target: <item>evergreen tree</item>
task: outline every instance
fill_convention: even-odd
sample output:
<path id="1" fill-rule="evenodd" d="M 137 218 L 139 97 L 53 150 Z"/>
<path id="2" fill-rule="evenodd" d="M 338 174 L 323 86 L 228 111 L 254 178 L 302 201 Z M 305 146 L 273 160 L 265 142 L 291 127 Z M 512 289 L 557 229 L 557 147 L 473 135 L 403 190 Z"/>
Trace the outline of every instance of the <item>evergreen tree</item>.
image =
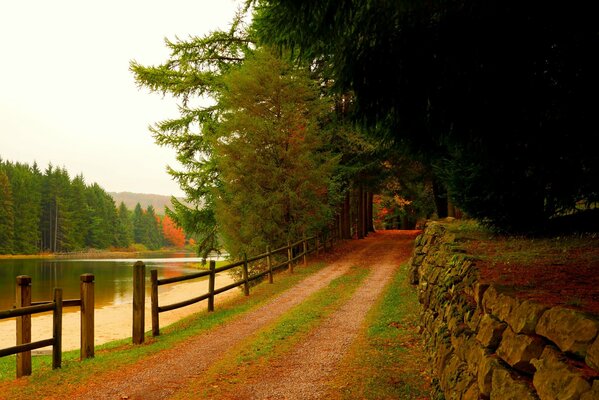
<path id="1" fill-rule="evenodd" d="M 117 244 L 117 223 L 118 219 L 116 207 L 112 198 L 98 185 L 95 183 L 88 188 L 87 193 L 88 205 L 91 209 L 92 217 L 87 239 L 87 245 L 96 248 L 108 248 Z"/>
<path id="2" fill-rule="evenodd" d="M 78 175 L 72 180 L 69 201 L 69 205 L 72 212 L 72 231 L 71 235 L 72 241 L 72 248 L 75 250 L 83 249 L 86 244 L 86 240 L 90 226 L 91 217 L 86 195 L 87 188 L 84 179 L 82 175 Z"/>
<path id="3" fill-rule="evenodd" d="M 143 222 L 145 226 L 145 241 L 141 242 L 147 247 L 152 250 L 156 250 L 160 248 L 164 245 L 164 239 L 162 233 L 162 228 L 160 224 L 159 220 L 152 205 L 149 205 L 143 214 Z"/>
<path id="4" fill-rule="evenodd" d="M 31 254 L 35 253 L 39 250 L 40 234 L 39 228 L 41 193 L 41 175 L 36 165 L 30 167 L 25 164 L 16 163 L 12 167 L 10 180 L 13 194 L 14 212 L 15 227 L 19 227 L 14 231 L 14 252 L 17 254 Z"/>
<path id="5" fill-rule="evenodd" d="M 135 243 L 139 243 L 141 244 L 147 241 L 147 231 L 146 226 L 144 222 L 144 216 L 143 210 L 140 204 L 141 203 L 137 203 L 134 209 L 132 218 L 133 234 L 133 239 Z"/>
<path id="6" fill-rule="evenodd" d="M 118 247 L 124 248 L 129 246 L 133 241 L 133 226 L 131 217 L 130 212 L 127 208 L 123 201 L 121 202 L 118 209 L 118 214 L 117 235 L 116 242 Z"/>
<path id="7" fill-rule="evenodd" d="M 158 144 L 170 146 L 177 150 L 177 158 L 183 168 L 180 172 L 169 168 L 169 172 L 179 183 L 186 196 L 186 205 L 172 197 L 172 210 L 167 209 L 166 213 L 187 232 L 198 238 L 198 251 L 205 257 L 211 250 L 219 250 L 217 227 L 214 210 L 215 204 L 213 188 L 220 186 L 219 173 L 212 157 L 213 149 L 210 138 L 214 136 L 223 112 L 217 101 L 222 84 L 222 79 L 232 67 L 243 62 L 246 53 L 251 51 L 253 43 L 243 23 L 244 13 L 239 13 L 233 22 L 229 31 L 215 31 L 204 37 L 191 37 L 187 40 L 167 41 L 167 46 L 171 53 L 169 59 L 163 65 L 146 67 L 131 61 L 131 68 L 138 84 L 154 92 L 171 95 L 180 100 L 179 109 L 181 113 L 179 118 L 158 122 L 151 129 Z M 194 100 L 208 97 L 215 99 L 214 103 L 206 106 L 204 101 L 198 108 Z"/>
<path id="8" fill-rule="evenodd" d="M 0 254 L 12 254 L 14 247 L 14 216 L 12 190 L 8 177 L 3 170 L 2 164 L 0 164 Z"/>
<path id="9" fill-rule="evenodd" d="M 227 251 L 236 258 L 244 253 L 254 254 L 263 250 L 267 244 L 275 246 L 316 232 L 331 221 L 331 214 L 328 201 L 331 171 L 336 159 L 323 152 L 323 140 L 318 120 L 330 106 L 321 100 L 316 85 L 305 72 L 292 66 L 263 48 L 247 58 L 244 64 L 226 77 L 221 103 L 227 111 L 218 130 L 220 134 L 214 144 L 215 160 L 221 175 L 221 184 L 216 191 L 216 215 Z"/>

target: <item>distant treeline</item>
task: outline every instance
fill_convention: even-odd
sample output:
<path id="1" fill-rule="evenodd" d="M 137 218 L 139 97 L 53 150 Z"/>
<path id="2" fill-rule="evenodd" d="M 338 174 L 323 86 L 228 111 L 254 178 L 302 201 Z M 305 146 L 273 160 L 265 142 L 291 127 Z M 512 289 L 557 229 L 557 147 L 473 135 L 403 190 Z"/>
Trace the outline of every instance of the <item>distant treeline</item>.
<path id="1" fill-rule="evenodd" d="M 40 252 L 72 252 L 93 248 L 98 249 L 127 248 L 136 243 L 142 244 L 149 249 L 156 249 L 166 246 L 182 247 L 185 243 L 185 234 L 167 217 L 158 217 L 152 205 L 143 210 L 139 204 L 130 212 L 122 201 L 118 208 L 110 195 L 96 183 L 90 185 L 86 184 L 83 175 L 78 175 L 71 179 L 66 169 L 50 165 L 42 172 L 35 163 L 31 165 L 0 160 L 0 254 L 34 254 Z"/>

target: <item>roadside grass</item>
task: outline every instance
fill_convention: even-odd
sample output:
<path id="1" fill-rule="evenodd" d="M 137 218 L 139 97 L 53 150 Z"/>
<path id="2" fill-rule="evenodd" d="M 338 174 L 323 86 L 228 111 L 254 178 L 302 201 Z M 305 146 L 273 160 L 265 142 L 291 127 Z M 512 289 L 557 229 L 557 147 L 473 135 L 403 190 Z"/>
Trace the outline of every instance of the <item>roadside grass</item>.
<path id="1" fill-rule="evenodd" d="M 233 348 L 218 362 L 209 369 L 206 374 L 176 394 L 175 398 L 179 399 L 196 398 L 225 398 L 234 397 L 238 386 L 243 383 L 257 379 L 270 361 L 277 358 L 282 357 L 290 351 L 315 328 L 325 321 L 327 317 L 349 299 L 370 272 L 367 268 L 352 266 L 348 273 L 331 281 L 328 286 L 311 295 L 304 301 L 291 309 L 278 319 Z"/>
<path id="2" fill-rule="evenodd" d="M 151 336 L 151 332 L 146 332 L 146 343 L 142 345 L 133 345 L 130 338 L 111 342 L 96 347 L 95 358 L 82 361 L 79 360 L 79 350 L 64 352 L 62 368 L 57 370 L 51 370 L 51 356 L 36 356 L 32 357 L 33 371 L 31 376 L 15 380 L 15 356 L 11 356 L 0 358 L 0 399 L 27 399 L 43 397 L 57 397 L 73 391 L 85 382 L 96 378 L 100 374 L 108 372 L 117 367 L 131 365 L 145 357 L 169 348 L 186 339 L 224 323 L 243 313 L 260 306 L 276 295 L 288 289 L 301 280 L 323 268 L 326 264 L 320 262 L 309 263 L 307 267 L 295 268 L 294 275 L 284 272 L 275 275 L 275 283 L 271 285 L 265 282 L 253 287 L 250 297 L 238 296 L 218 305 L 214 313 L 202 312 L 192 315 L 161 329 L 161 335 L 155 338 Z"/>
<path id="3" fill-rule="evenodd" d="M 388 285 L 383 295 L 369 312 L 366 318 L 364 327 L 342 362 L 335 377 L 329 383 L 329 390 L 325 398 L 335 399 L 428 399 L 430 379 L 426 371 L 427 362 L 417 327 L 419 316 L 419 305 L 416 292 L 407 282 L 407 267 L 404 263 L 398 270 L 392 281 Z"/>

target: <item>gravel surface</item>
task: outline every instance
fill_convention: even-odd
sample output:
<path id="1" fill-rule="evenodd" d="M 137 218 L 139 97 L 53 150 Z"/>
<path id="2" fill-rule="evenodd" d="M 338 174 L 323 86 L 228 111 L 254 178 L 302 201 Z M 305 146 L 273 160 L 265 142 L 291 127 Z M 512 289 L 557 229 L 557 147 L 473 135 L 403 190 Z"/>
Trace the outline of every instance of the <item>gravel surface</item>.
<path id="1" fill-rule="evenodd" d="M 368 256 L 355 260 L 350 263 L 364 264 L 372 270 L 370 274 L 349 300 L 336 311 L 289 354 L 273 361 L 263 370 L 263 374 L 252 379 L 253 383 L 240 385 L 242 390 L 233 398 L 244 399 L 317 399 L 324 398 L 328 388 L 326 384 L 357 335 L 367 313 L 376 301 L 400 264 L 408 258 L 412 248 L 413 235 L 404 236 L 399 231 L 381 232 L 366 239 L 364 244 L 368 244 Z"/>
<path id="2" fill-rule="evenodd" d="M 305 279 L 262 306 L 238 317 L 232 321 L 166 350 L 144 359 L 131 366 L 117 367 L 112 372 L 98 376 L 94 380 L 67 397 L 71 399 L 162 399 L 170 397 L 192 380 L 200 378 L 207 369 L 233 346 L 274 320 L 318 290 L 326 286 L 334 279 L 346 273 L 351 265 L 371 264 L 375 272 L 364 284 L 351 301 L 353 305 L 334 316 L 327 330 L 316 332 L 310 341 L 318 344 L 321 357 L 311 355 L 312 362 L 318 376 L 331 370 L 351 341 L 359 324 L 393 271 L 400 263 L 393 246 L 400 236 L 383 233 L 371 235 L 368 239 L 346 243 L 340 249 L 348 249 L 344 255 L 338 250 L 336 259 L 331 261 L 327 267 Z M 289 396 L 296 396 L 310 389 L 309 379 L 303 379 L 302 391 L 289 392 Z M 297 360 L 294 376 L 307 366 L 301 360 Z M 267 393 L 260 388 L 256 386 L 256 393 Z M 313 353 L 309 345 L 301 345 Z M 338 328 L 349 332 L 335 332 Z M 295 398 L 314 398 L 302 396 Z"/>

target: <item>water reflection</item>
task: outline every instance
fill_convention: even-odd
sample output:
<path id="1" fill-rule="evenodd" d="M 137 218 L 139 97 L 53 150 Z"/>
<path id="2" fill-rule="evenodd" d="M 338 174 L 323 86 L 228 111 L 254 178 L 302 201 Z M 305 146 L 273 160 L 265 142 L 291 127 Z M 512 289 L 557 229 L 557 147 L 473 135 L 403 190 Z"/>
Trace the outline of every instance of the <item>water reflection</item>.
<path id="1" fill-rule="evenodd" d="M 33 301 L 51 300 L 54 286 L 63 288 L 63 298 L 68 299 L 79 298 L 80 274 L 91 273 L 95 275 L 95 286 L 96 308 L 114 304 L 119 304 L 131 301 L 132 297 L 133 267 L 134 259 L 120 259 L 43 260 L 39 259 L 11 260 L 0 260 L 0 310 L 11 308 L 15 302 L 16 276 L 21 275 L 29 275 L 32 279 L 32 295 Z M 192 257 L 180 257 L 176 257 L 142 259 L 147 266 L 146 279 L 146 286 L 149 287 L 149 269 L 157 269 L 159 278 L 177 276 L 196 272 L 203 259 Z"/>

